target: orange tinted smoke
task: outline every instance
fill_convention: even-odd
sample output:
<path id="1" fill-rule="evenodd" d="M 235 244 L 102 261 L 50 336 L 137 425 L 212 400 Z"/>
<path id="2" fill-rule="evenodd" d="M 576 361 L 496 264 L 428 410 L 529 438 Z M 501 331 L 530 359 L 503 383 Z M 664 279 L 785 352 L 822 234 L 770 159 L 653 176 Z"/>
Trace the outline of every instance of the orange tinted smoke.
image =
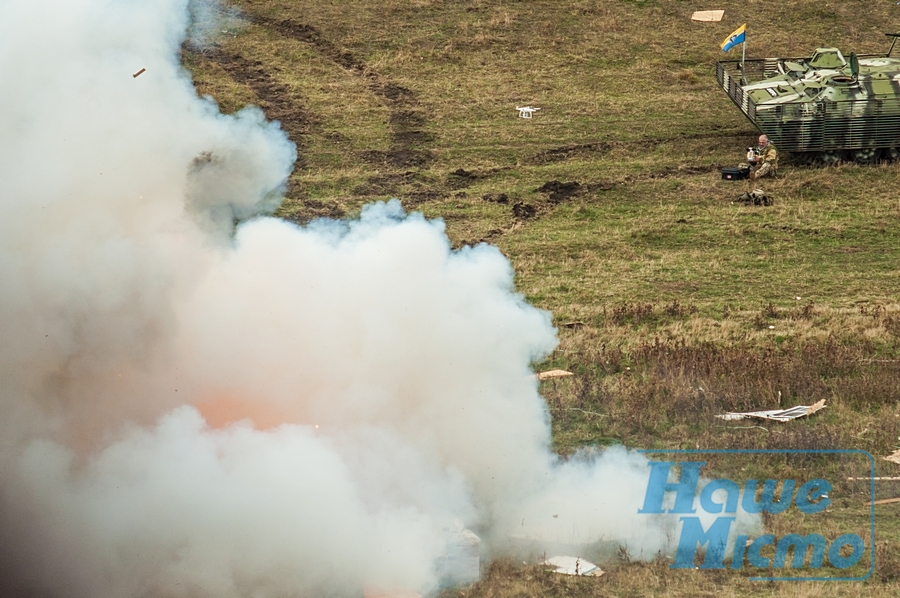
<path id="1" fill-rule="evenodd" d="M 222 428 L 243 420 L 250 420 L 255 428 L 261 430 L 273 428 L 286 423 L 301 423 L 292 420 L 286 413 L 270 403 L 261 401 L 250 401 L 221 396 L 202 400 L 195 405 L 211 428 Z"/>

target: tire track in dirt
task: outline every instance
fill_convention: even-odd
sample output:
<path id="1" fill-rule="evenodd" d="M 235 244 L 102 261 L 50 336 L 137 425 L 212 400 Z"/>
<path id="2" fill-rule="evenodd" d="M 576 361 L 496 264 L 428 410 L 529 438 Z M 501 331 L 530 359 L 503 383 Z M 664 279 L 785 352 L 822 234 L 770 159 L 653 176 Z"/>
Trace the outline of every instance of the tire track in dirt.
<path id="1" fill-rule="evenodd" d="M 424 111 L 414 93 L 410 90 L 393 82 L 369 67 L 353 53 L 339 47 L 313 26 L 293 21 L 243 13 L 242 17 L 253 23 L 273 30 L 281 34 L 309 45 L 319 54 L 329 59 L 343 68 L 365 79 L 367 89 L 383 101 L 389 112 L 389 124 L 391 132 L 391 146 L 387 152 L 373 151 L 365 152 L 363 156 L 367 161 L 403 168 L 417 168 L 425 166 L 433 159 L 432 153 L 421 146 L 433 139 L 423 128 L 426 122 Z"/>
<path id="2" fill-rule="evenodd" d="M 250 88 L 258 98 L 260 107 L 265 113 L 268 120 L 277 120 L 288 136 L 298 147 L 297 167 L 304 167 L 302 149 L 305 144 L 305 137 L 310 131 L 312 121 L 297 94 L 285 85 L 278 82 L 266 71 L 264 64 L 259 61 L 247 59 L 239 54 L 228 52 L 217 44 L 201 48 L 188 46 L 182 47 L 182 52 L 192 54 L 219 65 L 234 81 Z"/>

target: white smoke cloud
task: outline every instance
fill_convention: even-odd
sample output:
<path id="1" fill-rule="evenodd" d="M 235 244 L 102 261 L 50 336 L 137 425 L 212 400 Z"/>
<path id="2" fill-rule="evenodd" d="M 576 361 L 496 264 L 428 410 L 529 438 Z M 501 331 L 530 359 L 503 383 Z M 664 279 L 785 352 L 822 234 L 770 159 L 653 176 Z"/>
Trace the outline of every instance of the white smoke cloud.
<path id="1" fill-rule="evenodd" d="M 243 28 L 245 23 L 241 18 L 241 12 L 236 7 L 224 4 L 218 0 L 189 0 L 188 4 L 189 18 L 189 24 L 186 36 L 189 44 L 195 47 L 203 47 L 207 46 L 221 36 L 221 34 L 232 35 Z"/>
<path id="2" fill-rule="evenodd" d="M 513 272 L 498 250 L 485 246 L 452 252 L 441 223 L 404 213 L 397 202 L 369 206 L 354 223 L 319 222 L 304 229 L 270 217 L 296 156 L 293 144 L 255 108 L 223 117 L 211 100 L 198 98 L 176 56 L 190 19 L 187 1 L 11 0 L 0 4 L 0 74 L 4 99 L 0 122 L 0 586 L 0 594 L 88 597 L 293 595 L 299 591 L 358 596 L 364 587 L 434 589 L 441 579 L 435 564 L 447 548 L 445 530 L 460 522 L 483 534 L 486 554 L 502 554 L 525 523 L 555 515 L 578 524 L 578 538 L 639 538 L 642 551 L 666 549 L 668 528 L 637 516 L 647 477 L 644 459 L 623 452 L 562 464 L 550 453 L 548 416 L 529 365 L 550 353 L 557 340 L 548 314 L 530 307 L 513 290 Z"/>

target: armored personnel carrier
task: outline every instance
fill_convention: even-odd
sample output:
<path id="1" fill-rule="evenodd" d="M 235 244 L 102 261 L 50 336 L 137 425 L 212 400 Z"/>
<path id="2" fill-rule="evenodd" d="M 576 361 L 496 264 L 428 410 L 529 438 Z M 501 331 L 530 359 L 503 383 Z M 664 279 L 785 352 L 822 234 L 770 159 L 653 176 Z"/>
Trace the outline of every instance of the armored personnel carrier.
<path id="1" fill-rule="evenodd" d="M 891 56 L 900 33 L 885 34 L 893 39 L 888 52 L 882 55 L 850 55 L 847 60 L 837 48 L 819 48 L 808 58 L 770 58 L 751 60 L 727 60 L 717 62 L 717 81 L 747 118 L 781 150 L 789 152 L 802 161 L 835 162 L 849 158 L 863 164 L 885 159 L 900 160 L 900 59 Z"/>

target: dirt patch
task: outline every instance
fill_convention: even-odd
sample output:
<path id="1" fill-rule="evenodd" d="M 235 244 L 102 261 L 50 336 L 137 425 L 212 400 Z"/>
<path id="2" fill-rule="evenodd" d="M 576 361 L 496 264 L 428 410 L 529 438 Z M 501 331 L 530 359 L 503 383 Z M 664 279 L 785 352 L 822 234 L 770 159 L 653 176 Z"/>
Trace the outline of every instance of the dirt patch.
<path id="1" fill-rule="evenodd" d="M 419 191 L 411 191 L 403 194 L 402 203 L 406 208 L 413 206 L 432 201 L 437 201 L 445 198 L 446 195 L 434 189 L 424 189 Z M 451 215 L 444 214 L 444 218 L 450 218 Z"/>
<path id="2" fill-rule="evenodd" d="M 537 209 L 533 205 L 522 202 L 517 202 L 512 207 L 512 212 L 515 217 L 521 219 L 528 219 L 537 215 Z"/>
<path id="3" fill-rule="evenodd" d="M 404 131 L 396 132 L 393 136 L 395 142 L 411 146 L 426 143 L 432 141 L 434 137 L 431 133 L 419 130 L 406 130 Z M 419 149 L 420 153 L 425 153 L 420 150 Z"/>
<path id="4" fill-rule="evenodd" d="M 451 193 L 415 170 L 408 170 L 401 173 L 389 173 L 369 177 L 364 184 L 354 187 L 351 193 L 357 197 L 363 198 L 384 199 L 388 197 L 396 197 L 402 200 L 403 205 L 407 207 L 431 201 L 446 199 Z M 383 155 L 382 159 L 386 160 L 389 156 Z"/>
<path id="5" fill-rule="evenodd" d="M 508 196 L 504 193 L 494 194 L 488 193 L 483 196 L 482 199 L 489 202 L 501 204 L 508 204 L 509 200 Z"/>
<path id="6" fill-rule="evenodd" d="M 400 128 L 409 129 L 424 126 L 426 121 L 423 115 L 418 112 L 407 110 L 400 110 L 391 113 L 389 119 L 390 125 Z"/>
<path id="7" fill-rule="evenodd" d="M 450 174 L 461 179 L 470 180 L 474 180 L 478 178 L 478 175 L 472 172 L 466 170 L 461 167 Z"/>
<path id="8" fill-rule="evenodd" d="M 397 195 L 397 190 L 411 186 L 419 186 L 422 184 L 417 180 L 417 174 L 413 171 L 407 171 L 402 173 L 393 173 L 369 177 L 364 184 L 353 188 L 351 192 L 355 195 L 365 197 L 372 196 Z"/>
<path id="9" fill-rule="evenodd" d="M 547 182 L 535 191 L 540 192 L 549 193 L 548 200 L 552 203 L 559 203 L 579 193 L 583 189 L 578 181 L 565 182 L 561 182 L 557 180 L 553 180 Z"/>
<path id="10" fill-rule="evenodd" d="M 406 102 L 412 104 L 417 103 L 414 93 L 409 89 L 394 83 L 388 82 L 383 80 L 382 76 L 372 71 L 368 71 L 367 76 L 375 80 L 378 87 L 373 88 L 377 95 L 396 103 Z"/>
<path id="11" fill-rule="evenodd" d="M 452 172 L 447 176 L 446 183 L 447 187 L 454 189 L 460 189 L 468 187 L 480 177 L 473 172 L 467 171 L 462 168 L 460 168 Z"/>

